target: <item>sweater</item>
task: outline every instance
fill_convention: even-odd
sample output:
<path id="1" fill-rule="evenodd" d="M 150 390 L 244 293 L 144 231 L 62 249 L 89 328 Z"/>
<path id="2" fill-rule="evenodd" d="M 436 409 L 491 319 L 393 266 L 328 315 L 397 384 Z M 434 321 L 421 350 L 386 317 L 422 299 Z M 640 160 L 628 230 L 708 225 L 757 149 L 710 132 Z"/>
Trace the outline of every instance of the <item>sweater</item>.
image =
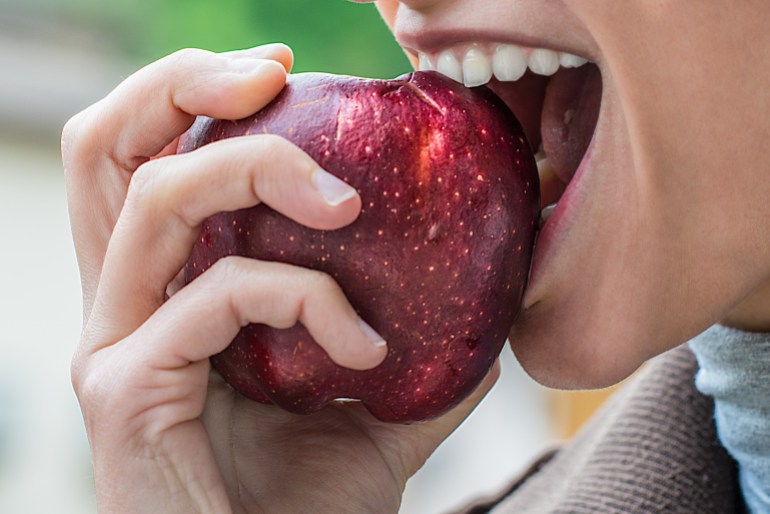
<path id="1" fill-rule="evenodd" d="M 739 487 L 736 464 L 718 440 L 714 422 L 712 399 L 698 392 L 693 379 L 698 369 L 696 360 L 686 344 L 651 360 L 630 383 L 613 396 L 576 437 L 559 449 L 544 456 L 504 491 L 492 498 L 482 499 L 458 512 L 469 514 L 493 513 L 498 514 L 629 514 L 640 513 L 723 514 L 742 513 L 745 509 Z"/>

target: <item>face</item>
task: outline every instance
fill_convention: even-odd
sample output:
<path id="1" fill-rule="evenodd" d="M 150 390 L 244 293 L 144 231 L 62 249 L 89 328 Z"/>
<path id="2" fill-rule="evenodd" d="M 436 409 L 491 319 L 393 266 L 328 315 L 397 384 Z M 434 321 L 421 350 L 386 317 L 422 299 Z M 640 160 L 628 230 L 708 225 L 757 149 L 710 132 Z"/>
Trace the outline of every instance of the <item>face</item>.
<path id="1" fill-rule="evenodd" d="M 510 334 L 512 347 L 526 370 L 543 384 L 566 388 L 606 386 L 625 377 L 647 359 L 679 344 L 727 316 L 767 329 L 770 310 L 765 309 L 770 272 L 770 69 L 770 23 L 770 4 L 764 0 L 662 0 L 378 0 L 378 9 L 416 66 L 435 68 L 473 85 L 487 81 L 519 117 L 533 146 L 543 147 L 546 158 L 540 164 L 545 204 L 556 203 L 540 232 L 523 311 Z M 519 78 L 522 58 L 528 70 Z M 570 70 L 585 59 L 590 63 Z"/>

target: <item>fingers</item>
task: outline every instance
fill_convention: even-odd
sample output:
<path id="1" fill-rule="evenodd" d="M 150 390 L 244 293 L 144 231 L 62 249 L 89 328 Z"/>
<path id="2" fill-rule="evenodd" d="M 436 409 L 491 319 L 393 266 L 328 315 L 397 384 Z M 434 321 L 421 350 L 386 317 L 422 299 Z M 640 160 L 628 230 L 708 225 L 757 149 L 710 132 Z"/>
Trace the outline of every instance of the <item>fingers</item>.
<path id="1" fill-rule="evenodd" d="M 197 50 L 180 51 L 146 67 L 130 77 L 106 98 L 72 118 L 62 132 L 62 157 L 66 180 L 68 204 L 73 235 L 83 285 L 84 317 L 89 315 L 109 239 L 123 204 L 133 171 L 149 158 L 176 152 L 174 142 L 192 123 L 197 115 L 230 118 L 244 117 L 257 111 L 280 91 L 293 61 L 291 50 L 284 45 L 274 44 L 247 50 L 218 54 Z"/>
<path id="2" fill-rule="evenodd" d="M 285 47 L 277 45 L 235 58 L 200 50 L 187 50 L 176 53 L 150 65 L 125 81 L 106 100 L 105 108 L 115 117 L 126 122 L 121 128 L 111 123 L 104 135 L 113 147 L 104 149 L 112 153 L 112 159 L 124 169 L 132 169 L 159 152 L 171 141 L 190 126 L 196 114 L 225 119 L 238 119 L 254 113 L 271 101 L 283 87 L 286 77 L 286 65 L 269 58 L 274 56 L 285 59 Z M 140 101 L 145 105 L 137 112 Z M 148 91 L 154 94 L 147 98 Z"/>
<path id="3" fill-rule="evenodd" d="M 76 118 L 73 124 L 79 127 L 79 138 L 91 141 L 93 145 L 80 145 L 107 157 L 121 168 L 131 171 L 159 152 L 191 125 L 196 115 L 227 119 L 238 119 L 253 114 L 272 100 L 282 88 L 293 60 L 290 50 L 285 45 L 275 44 L 242 51 L 219 54 L 197 49 L 181 50 L 149 65 L 129 77 L 102 101 L 96 104 Z"/>
<path id="4" fill-rule="evenodd" d="M 360 199 L 354 189 L 321 169 L 299 148 L 276 136 L 259 135 L 228 139 L 207 145 L 194 152 L 150 161 L 138 169 L 133 178 L 120 219 L 115 227 L 105 258 L 94 311 L 121 313 L 120 320 L 111 320 L 109 333 L 104 336 L 116 340 L 126 336 L 149 317 L 163 302 L 166 288 L 186 262 L 198 233 L 198 226 L 205 218 L 222 211 L 230 211 L 252 206 L 263 201 L 278 211 L 302 224 L 319 229 L 338 228 L 353 221 L 360 210 Z"/>
<path id="5" fill-rule="evenodd" d="M 289 73 L 293 66 L 294 59 L 292 49 L 284 44 L 280 43 L 273 43 L 251 48 L 230 51 L 221 53 L 220 55 L 233 58 L 252 58 L 271 59 L 280 62 L 284 67 L 286 72 Z"/>
<path id="6" fill-rule="evenodd" d="M 205 359 L 225 349 L 242 327 L 250 323 L 263 323 L 276 328 L 288 328 L 300 321 L 336 364 L 354 369 L 369 369 L 381 363 L 387 352 L 385 342 L 360 319 L 330 275 L 281 263 L 265 262 L 238 257 L 228 257 L 221 260 L 164 304 L 132 337 L 137 352 L 144 354 L 150 365 L 159 369 L 177 369 Z"/>

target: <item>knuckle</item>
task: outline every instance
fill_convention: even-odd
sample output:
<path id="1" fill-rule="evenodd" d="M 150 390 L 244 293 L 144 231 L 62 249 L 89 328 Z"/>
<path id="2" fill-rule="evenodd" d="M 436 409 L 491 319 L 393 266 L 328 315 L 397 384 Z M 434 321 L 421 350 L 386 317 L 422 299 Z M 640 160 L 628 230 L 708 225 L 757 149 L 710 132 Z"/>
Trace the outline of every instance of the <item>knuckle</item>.
<path id="1" fill-rule="evenodd" d="M 181 169 L 182 163 L 179 156 L 172 155 L 148 161 L 143 164 L 132 174 L 126 195 L 126 206 L 134 209 L 139 208 L 157 220 L 161 219 L 168 220 L 172 217 L 184 226 L 191 227 L 195 226 L 201 221 L 196 215 L 199 205 L 194 201 L 195 191 L 199 184 L 189 176 L 175 172 Z"/>
<path id="2" fill-rule="evenodd" d="M 335 294 L 340 291 L 339 286 L 334 278 L 327 273 L 314 270 L 308 270 L 307 281 L 308 279 L 308 291 L 311 292 L 317 291 L 324 295 Z"/>
<path id="3" fill-rule="evenodd" d="M 253 140 L 257 143 L 261 145 L 261 149 L 265 150 L 280 151 L 284 150 L 292 144 L 282 136 L 274 134 L 263 134 Z"/>
<path id="4" fill-rule="evenodd" d="M 89 366 L 90 370 L 80 378 L 79 385 L 75 391 L 77 399 L 86 422 L 86 427 L 89 432 L 108 429 L 125 418 L 130 405 L 136 400 L 136 389 L 116 378 L 119 373 L 114 368 L 107 366 Z"/>
<path id="5" fill-rule="evenodd" d="M 109 404 L 112 396 L 111 391 L 111 385 L 112 381 L 110 378 L 111 373 L 107 372 L 103 367 L 92 365 L 81 359 L 74 359 L 71 366 L 71 378 L 74 391 L 84 411 L 93 414 L 97 409 Z"/>
<path id="6" fill-rule="evenodd" d="M 98 373 L 86 373 L 82 371 L 73 376 L 74 389 L 77 397 L 80 403 L 85 406 L 102 404 L 106 396 L 103 377 Z"/>
<path id="7" fill-rule="evenodd" d="M 73 389 L 78 397 L 80 396 L 80 390 L 82 389 L 85 375 L 84 363 L 79 351 L 75 355 L 71 361 L 70 366 L 70 378 Z"/>
<path id="8" fill-rule="evenodd" d="M 134 220 L 133 223 L 147 219 L 154 220 L 159 220 L 158 206 L 163 203 L 154 199 L 155 180 L 154 176 L 149 167 L 142 166 L 132 176 L 129 183 L 124 202 L 123 208 L 120 213 L 119 220 Z"/>
<path id="9" fill-rule="evenodd" d="M 227 303 L 227 306 L 233 317 L 238 320 L 240 326 L 245 326 L 250 320 L 242 307 L 240 299 L 243 293 L 243 288 L 245 269 L 245 258 L 237 256 L 227 256 L 220 259 L 212 265 L 210 269 L 203 274 L 201 278 L 207 280 L 206 286 L 210 288 L 217 288 L 220 292 L 224 292 L 224 298 Z"/>
<path id="10" fill-rule="evenodd" d="M 76 147 L 79 140 L 78 138 L 83 122 L 84 111 L 83 111 L 71 117 L 65 124 L 62 130 L 61 137 L 61 145 L 62 157 L 66 164 Z"/>
<path id="11" fill-rule="evenodd" d="M 283 137 L 275 134 L 261 134 L 251 137 L 247 136 L 246 140 L 249 145 L 249 155 L 258 155 L 261 159 L 252 159 L 252 163 L 266 164 L 268 163 L 272 165 L 278 160 L 283 160 L 290 154 L 294 148 L 293 144 Z"/>
<path id="12" fill-rule="evenodd" d="M 94 166 L 92 160 L 102 154 L 98 151 L 99 141 L 99 130 L 92 114 L 99 104 L 97 103 L 73 116 L 65 124 L 61 133 L 61 154 L 65 178 L 72 179 L 75 174 L 89 170 Z"/>
<path id="13" fill-rule="evenodd" d="M 214 263 L 211 267 L 205 274 L 213 284 L 225 284 L 236 283 L 242 279 L 244 273 L 243 264 L 244 258 L 237 256 L 225 256 Z"/>
<path id="14" fill-rule="evenodd" d="M 285 138 L 281 136 L 273 134 L 264 134 L 258 138 L 262 145 L 262 149 L 266 155 L 270 156 L 271 160 L 278 159 L 285 161 L 292 159 L 296 159 L 304 154 L 300 151 L 298 147 Z"/>
<path id="15" fill-rule="evenodd" d="M 205 59 L 209 58 L 215 54 L 209 51 L 197 48 L 186 48 L 175 51 L 162 60 L 173 68 L 186 68 L 189 66 L 195 66 Z"/>
<path id="16" fill-rule="evenodd" d="M 252 174 L 252 184 L 258 197 L 266 197 L 275 198 L 279 196 L 282 189 L 281 185 L 297 177 L 296 173 L 287 173 L 287 170 L 298 167 L 301 160 L 301 155 L 293 144 L 281 136 L 269 134 L 265 134 L 252 138 L 253 149 L 247 156 L 246 169 L 250 169 Z M 258 158 L 254 158 L 255 154 Z"/>
<path id="17" fill-rule="evenodd" d="M 87 424 L 87 428 L 104 427 L 115 422 L 127 413 L 127 407 L 136 403 L 137 391 L 151 382 L 151 371 L 145 358 L 128 357 L 124 349 L 131 346 L 130 342 L 125 346 L 113 345 L 94 352 L 88 349 L 89 344 L 93 344 L 93 341 L 81 341 L 81 345 L 72 360 L 70 369 L 73 388 Z"/>
<path id="18" fill-rule="evenodd" d="M 157 167 L 156 161 L 150 161 L 140 166 L 132 175 L 130 180 L 126 197 L 126 203 L 129 205 L 135 205 L 141 203 L 147 203 L 151 202 L 155 189 L 157 173 L 155 168 Z"/>
<path id="19" fill-rule="evenodd" d="M 172 97 L 184 96 L 186 94 L 191 95 L 196 93 L 201 85 L 202 80 L 208 74 L 202 74 L 199 72 L 211 64 L 212 60 L 216 57 L 215 53 L 206 50 L 195 48 L 186 48 L 177 51 L 158 61 L 159 75 L 164 75 L 172 78 L 167 82 L 180 84 L 179 89 L 171 94 Z"/>

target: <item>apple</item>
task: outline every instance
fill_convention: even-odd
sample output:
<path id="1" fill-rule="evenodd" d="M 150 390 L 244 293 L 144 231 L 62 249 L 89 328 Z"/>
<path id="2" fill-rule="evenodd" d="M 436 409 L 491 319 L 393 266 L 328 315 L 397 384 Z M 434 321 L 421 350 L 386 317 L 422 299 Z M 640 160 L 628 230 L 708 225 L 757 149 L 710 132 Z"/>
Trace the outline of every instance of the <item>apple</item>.
<path id="1" fill-rule="evenodd" d="M 335 278 L 360 316 L 389 342 L 386 360 L 373 370 L 357 371 L 336 366 L 299 323 L 290 329 L 276 329 L 260 324 L 245 326 L 226 350 L 212 358 L 213 367 L 240 393 L 257 401 L 270 402 L 294 413 L 310 413 L 337 399 L 359 399 L 376 418 L 387 422 L 410 423 L 434 418 L 455 406 L 478 386 L 498 356 L 519 309 L 528 274 L 539 213 L 539 187 L 536 164 L 521 127 L 506 105 L 486 87 L 469 89 L 435 72 L 414 72 L 392 80 L 378 80 L 314 73 L 292 75 L 277 99 L 253 116 L 236 122 L 199 118 L 187 135 L 180 151 L 190 151 L 215 140 L 239 135 L 268 133 L 280 135 L 302 148 L 324 168 L 358 189 L 363 206 L 359 217 L 349 226 L 328 232 L 305 228 L 264 205 L 214 216 L 204 222 L 184 274 L 189 283 L 224 256 L 236 254 L 257 259 L 283 262 L 324 271 Z"/>

